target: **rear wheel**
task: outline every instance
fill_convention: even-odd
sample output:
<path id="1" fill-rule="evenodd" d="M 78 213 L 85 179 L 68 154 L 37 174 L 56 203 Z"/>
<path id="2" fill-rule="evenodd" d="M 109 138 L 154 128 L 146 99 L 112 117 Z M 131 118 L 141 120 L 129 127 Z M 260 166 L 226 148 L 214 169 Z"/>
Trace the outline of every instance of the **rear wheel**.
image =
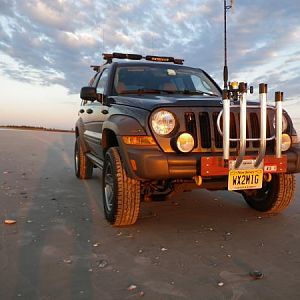
<path id="1" fill-rule="evenodd" d="M 112 147 L 106 153 L 105 157 L 102 180 L 103 198 L 104 211 L 106 219 L 114 226 L 122 226 L 134 224 L 137 220 L 140 208 L 140 181 L 128 177 L 122 163 L 118 148 L 116 147 Z"/>
<path id="2" fill-rule="evenodd" d="M 287 207 L 291 203 L 294 198 L 295 190 L 295 176 L 292 174 L 273 174 L 271 182 L 264 182 L 262 189 L 256 190 L 246 190 L 242 192 L 245 199 L 249 206 L 259 211 L 271 213 L 278 213 Z"/>
<path id="3" fill-rule="evenodd" d="M 74 153 L 74 157 L 75 173 L 78 178 L 83 179 L 88 179 L 92 177 L 93 171 L 93 164 L 89 159 L 84 153 L 80 144 L 80 142 L 79 137 L 77 137 L 75 142 Z"/>

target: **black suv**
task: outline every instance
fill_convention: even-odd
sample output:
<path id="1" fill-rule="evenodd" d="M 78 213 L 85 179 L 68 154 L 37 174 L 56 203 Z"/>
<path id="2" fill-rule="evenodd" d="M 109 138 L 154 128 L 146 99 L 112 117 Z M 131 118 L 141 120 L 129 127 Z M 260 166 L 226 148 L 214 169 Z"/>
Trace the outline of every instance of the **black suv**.
<path id="1" fill-rule="evenodd" d="M 77 178 L 86 179 L 91 178 L 94 166 L 102 169 L 102 186 L 105 217 L 111 224 L 118 226 L 134 224 L 138 218 L 141 201 L 167 198 L 175 192 L 200 188 L 212 190 L 228 189 L 242 193 L 248 204 L 256 210 L 275 213 L 287 207 L 293 198 L 295 187 L 295 178 L 293 174 L 300 171 L 300 148 L 298 139 L 290 118 L 282 108 L 282 93 L 276 93 L 276 106 L 266 105 L 267 85 L 260 84 L 259 103 L 252 102 L 247 104 L 246 97 L 248 89 L 245 83 L 230 83 L 228 89 L 222 90 L 204 70 L 183 66 L 183 60 L 170 57 L 146 56 L 131 54 L 114 53 L 104 55 L 105 63 L 100 66 L 92 66 L 96 73 L 87 86 L 82 88 L 80 96 L 82 100 L 76 125 L 75 160 L 75 170 Z"/>

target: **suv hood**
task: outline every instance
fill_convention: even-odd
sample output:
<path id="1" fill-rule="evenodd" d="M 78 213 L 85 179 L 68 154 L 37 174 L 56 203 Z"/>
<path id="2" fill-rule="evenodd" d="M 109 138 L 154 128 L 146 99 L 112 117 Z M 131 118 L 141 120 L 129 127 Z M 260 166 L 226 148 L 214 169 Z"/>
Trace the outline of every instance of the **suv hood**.
<path id="1" fill-rule="evenodd" d="M 195 106 L 193 107 L 202 106 L 210 106 L 208 107 L 217 106 L 222 106 L 222 98 L 218 97 L 193 95 L 186 96 L 188 95 L 153 95 L 146 94 L 139 96 L 140 95 L 128 96 L 114 96 L 113 98 L 116 104 L 129 106 L 133 107 L 142 108 L 150 111 L 158 107 L 167 106 Z"/>

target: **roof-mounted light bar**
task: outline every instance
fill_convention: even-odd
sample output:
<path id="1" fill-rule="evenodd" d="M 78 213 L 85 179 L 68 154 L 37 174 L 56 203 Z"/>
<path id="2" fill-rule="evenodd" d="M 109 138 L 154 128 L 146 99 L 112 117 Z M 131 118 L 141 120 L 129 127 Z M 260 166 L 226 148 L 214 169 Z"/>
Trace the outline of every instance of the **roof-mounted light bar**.
<path id="1" fill-rule="evenodd" d="M 183 59 L 176 59 L 173 57 L 156 56 L 152 56 L 148 55 L 144 57 L 142 55 L 136 54 L 113 53 L 110 54 L 106 53 L 103 53 L 103 59 L 107 61 L 107 63 L 111 63 L 114 58 L 117 59 L 121 59 L 140 60 L 144 59 L 146 60 L 156 62 L 170 62 L 176 64 L 180 64 L 182 65 L 184 61 Z"/>
<path id="2" fill-rule="evenodd" d="M 173 57 L 169 57 L 155 56 L 149 56 L 149 55 L 144 58 L 147 60 L 157 62 L 174 62 L 174 58 Z"/>
<path id="3" fill-rule="evenodd" d="M 90 66 L 95 72 L 99 72 L 101 67 L 100 65 L 92 65 Z"/>

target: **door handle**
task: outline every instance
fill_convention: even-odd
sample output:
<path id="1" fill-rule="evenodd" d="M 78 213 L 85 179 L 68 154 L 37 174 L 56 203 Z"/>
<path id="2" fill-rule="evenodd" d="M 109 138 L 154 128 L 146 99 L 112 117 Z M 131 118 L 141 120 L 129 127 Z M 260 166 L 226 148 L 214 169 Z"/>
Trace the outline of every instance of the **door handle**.
<path id="1" fill-rule="evenodd" d="M 85 111 L 89 114 L 93 113 L 93 110 L 92 109 L 88 109 Z"/>
<path id="2" fill-rule="evenodd" d="M 80 113 L 84 113 L 84 109 L 80 109 L 79 112 Z"/>

